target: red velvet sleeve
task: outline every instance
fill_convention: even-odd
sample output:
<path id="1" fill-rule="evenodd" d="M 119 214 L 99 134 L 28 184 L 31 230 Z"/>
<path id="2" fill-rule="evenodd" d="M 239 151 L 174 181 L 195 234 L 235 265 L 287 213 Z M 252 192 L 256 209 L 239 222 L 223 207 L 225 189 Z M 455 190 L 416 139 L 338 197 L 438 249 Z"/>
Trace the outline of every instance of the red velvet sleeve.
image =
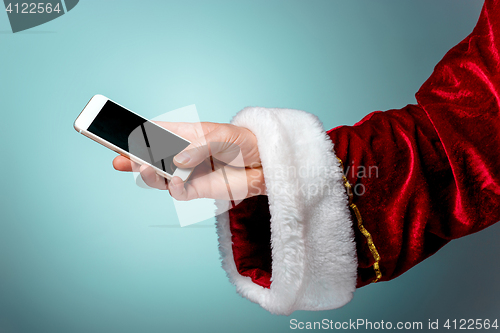
<path id="1" fill-rule="evenodd" d="M 345 175 L 354 188 L 354 202 L 362 215 L 364 227 L 368 230 L 380 255 L 381 280 L 389 280 L 398 276 L 434 253 L 449 241 L 481 230 L 500 221 L 500 0 L 486 0 L 477 25 L 469 36 L 448 52 L 435 68 L 433 73 L 416 94 L 418 105 L 409 105 L 402 109 L 371 113 L 356 125 L 338 127 L 328 132 L 335 146 L 335 153 L 344 163 Z M 358 287 L 368 284 L 375 276 L 373 265 L 375 260 L 367 245 L 367 240 L 355 226 L 358 260 Z"/>

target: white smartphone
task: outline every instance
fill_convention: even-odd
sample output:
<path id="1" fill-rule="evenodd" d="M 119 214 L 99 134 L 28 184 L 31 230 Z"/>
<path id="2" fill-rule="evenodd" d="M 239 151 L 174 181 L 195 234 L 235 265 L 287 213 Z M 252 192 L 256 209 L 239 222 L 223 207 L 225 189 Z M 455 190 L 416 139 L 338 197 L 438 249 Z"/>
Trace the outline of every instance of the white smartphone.
<path id="1" fill-rule="evenodd" d="M 141 165 L 146 164 L 154 168 L 157 174 L 170 180 L 173 176 L 179 176 L 184 182 L 188 179 L 193 169 L 178 168 L 173 162 L 173 157 L 186 148 L 191 142 L 177 135 L 125 108 L 117 103 L 101 95 L 94 95 L 74 122 L 74 128 L 80 133 Z"/>

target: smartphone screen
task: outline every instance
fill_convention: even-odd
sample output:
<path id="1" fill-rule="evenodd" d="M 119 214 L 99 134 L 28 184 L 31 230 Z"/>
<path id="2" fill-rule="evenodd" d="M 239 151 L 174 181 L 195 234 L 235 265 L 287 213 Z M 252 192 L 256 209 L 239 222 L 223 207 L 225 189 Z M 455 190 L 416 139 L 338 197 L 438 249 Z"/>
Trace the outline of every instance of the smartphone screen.
<path id="1" fill-rule="evenodd" d="M 140 116 L 135 114 L 111 101 L 109 99 L 90 125 L 87 130 L 96 135 L 133 155 L 171 175 L 177 170 L 172 158 L 188 146 L 189 142 L 175 135 Z"/>

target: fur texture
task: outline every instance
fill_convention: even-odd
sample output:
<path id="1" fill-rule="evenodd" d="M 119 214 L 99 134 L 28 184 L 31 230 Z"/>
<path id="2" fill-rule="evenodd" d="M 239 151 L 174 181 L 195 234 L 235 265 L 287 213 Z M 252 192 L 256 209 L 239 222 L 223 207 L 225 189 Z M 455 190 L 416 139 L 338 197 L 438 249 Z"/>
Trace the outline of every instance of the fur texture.
<path id="1" fill-rule="evenodd" d="M 341 307 L 352 299 L 356 286 L 357 259 L 351 217 L 347 204 L 348 200 L 342 179 L 342 171 L 333 151 L 333 145 L 317 117 L 304 111 L 285 109 L 256 108 L 244 108 L 233 118 L 232 124 L 250 129 L 256 135 L 265 179 L 271 214 L 272 281 L 269 289 L 256 285 L 249 277 L 241 276 L 238 272 L 233 258 L 228 213 L 224 212 L 217 217 L 217 228 L 223 267 L 239 293 L 272 313 L 288 315 L 297 310 L 323 310 Z M 222 212 L 229 203 L 218 200 L 217 205 Z"/>

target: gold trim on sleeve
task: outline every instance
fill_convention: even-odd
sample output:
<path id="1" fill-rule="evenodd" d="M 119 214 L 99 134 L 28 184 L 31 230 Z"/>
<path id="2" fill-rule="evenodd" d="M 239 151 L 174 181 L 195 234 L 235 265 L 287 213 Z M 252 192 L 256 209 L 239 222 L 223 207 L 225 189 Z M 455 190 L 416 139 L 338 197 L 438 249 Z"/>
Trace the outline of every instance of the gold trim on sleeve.
<path id="1" fill-rule="evenodd" d="M 349 206 L 355 214 L 357 220 L 357 224 L 358 228 L 363 235 L 367 240 L 368 246 L 372 255 L 375 260 L 373 266 L 376 276 L 370 283 L 374 283 L 380 280 L 382 276 L 379 263 L 380 261 L 380 256 L 376 248 L 371 235 L 366 229 L 363 225 L 362 217 L 356 205 L 352 202 L 353 198 L 352 187 L 347 179 L 344 174 L 344 170 L 343 163 L 341 159 L 337 157 L 342 171 L 342 176 L 343 180 L 348 196 L 349 201 L 348 202 Z"/>

